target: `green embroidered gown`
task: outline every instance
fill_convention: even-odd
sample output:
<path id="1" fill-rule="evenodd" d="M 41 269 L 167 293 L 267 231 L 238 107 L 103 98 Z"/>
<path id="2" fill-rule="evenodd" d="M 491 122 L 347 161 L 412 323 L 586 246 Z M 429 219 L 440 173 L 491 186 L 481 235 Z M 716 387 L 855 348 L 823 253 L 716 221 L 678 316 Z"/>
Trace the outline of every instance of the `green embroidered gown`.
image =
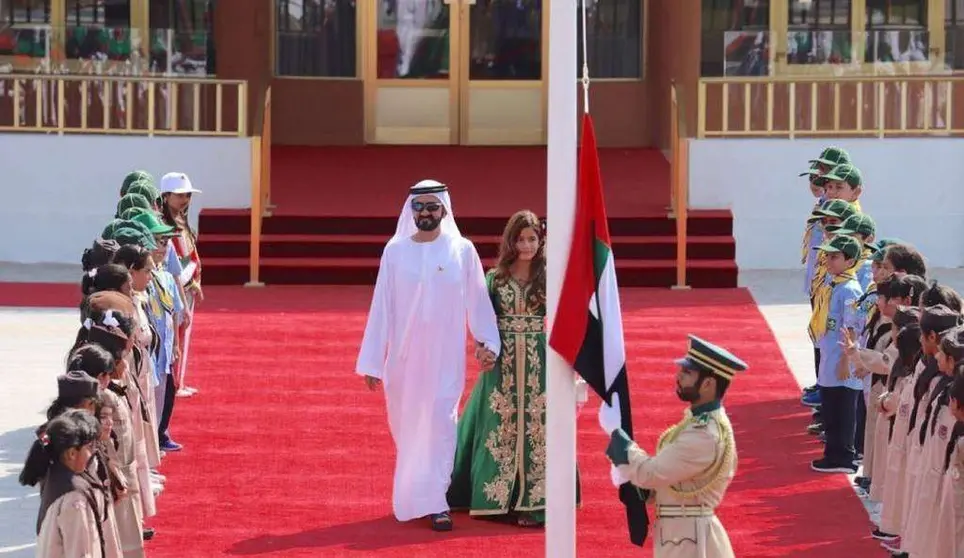
<path id="1" fill-rule="evenodd" d="M 490 271 L 485 278 L 497 317 L 502 345 L 500 356 L 491 370 L 480 374 L 458 423 L 458 442 L 448 500 L 452 509 L 468 509 L 473 516 L 494 516 L 525 512 L 533 520 L 543 523 L 545 503 L 546 447 L 545 415 L 546 407 L 545 378 L 546 346 L 545 323 L 545 304 L 529 301 L 530 289 L 510 278 L 501 285 L 494 282 L 494 272 Z"/>

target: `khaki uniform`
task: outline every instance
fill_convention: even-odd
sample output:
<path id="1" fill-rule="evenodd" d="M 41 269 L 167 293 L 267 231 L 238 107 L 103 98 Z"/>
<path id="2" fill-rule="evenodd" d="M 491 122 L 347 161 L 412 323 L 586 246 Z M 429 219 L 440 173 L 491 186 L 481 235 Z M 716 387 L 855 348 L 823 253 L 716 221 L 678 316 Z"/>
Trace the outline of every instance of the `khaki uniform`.
<path id="1" fill-rule="evenodd" d="M 650 455 L 633 443 L 627 449 L 628 463 L 617 466 L 621 475 L 636 486 L 654 491 L 656 523 L 653 533 L 655 558 L 731 558 L 735 556 L 726 531 L 715 512 L 735 474 L 737 463 L 737 454 L 731 424 L 723 408 L 717 405 L 709 411 L 695 413 L 687 410 L 682 421 L 665 432 L 659 439 L 656 455 Z"/>
<path id="2" fill-rule="evenodd" d="M 78 491 L 71 491 L 58 498 L 47 510 L 38 535 L 36 555 L 45 558 L 75 558 L 79 557 L 100 558 L 116 558 L 122 555 L 115 533 L 104 530 L 104 526 L 98 527 L 99 516 L 108 504 L 103 494 L 95 491 L 94 496 L 96 505 L 100 510 L 95 510 L 85 494 Z"/>

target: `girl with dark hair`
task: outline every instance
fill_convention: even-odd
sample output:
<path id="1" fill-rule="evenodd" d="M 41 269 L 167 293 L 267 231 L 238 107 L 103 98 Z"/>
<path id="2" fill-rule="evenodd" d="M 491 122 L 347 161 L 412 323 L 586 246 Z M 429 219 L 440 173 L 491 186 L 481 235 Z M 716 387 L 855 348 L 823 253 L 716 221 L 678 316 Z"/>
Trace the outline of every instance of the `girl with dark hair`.
<path id="1" fill-rule="evenodd" d="M 915 308 L 901 308 L 895 315 L 895 325 L 905 323 L 897 335 L 898 360 L 894 364 L 888 380 L 888 391 L 881 399 L 881 412 L 890 419 L 889 440 L 887 452 L 887 466 L 880 500 L 882 504 L 879 526 L 872 534 L 875 538 L 885 541 L 897 541 L 901 532 L 903 513 L 905 506 L 904 480 L 906 465 L 910 411 L 913 404 L 913 382 L 917 371 L 923 369 L 920 325 L 912 317 L 920 312 Z"/>
<path id="2" fill-rule="evenodd" d="M 964 328 L 957 327 L 944 334 L 940 341 L 936 359 L 940 377 L 934 392 L 933 406 L 921 424 L 920 437 L 922 441 L 920 462 L 921 468 L 916 485 L 909 493 L 914 495 L 905 535 L 902 540 L 902 550 L 916 556 L 943 556 L 937 553 L 937 527 L 939 507 L 934 505 L 940 498 L 947 454 L 947 449 L 951 434 L 957 421 L 950 409 L 950 392 L 957 364 L 964 359 Z"/>
<path id="3" fill-rule="evenodd" d="M 955 378 L 949 390 L 949 409 L 956 421 L 952 429 L 950 438 L 945 449 L 945 457 L 942 469 L 944 473 L 939 501 L 933 551 L 930 556 L 944 556 L 958 558 L 964 555 L 964 363 L 958 363 L 955 373 Z"/>
<path id="4" fill-rule="evenodd" d="M 545 367 L 546 342 L 544 324 L 546 295 L 545 286 L 545 247 L 540 220 L 531 211 L 520 211 L 510 218 L 504 232 L 497 266 L 486 275 L 486 281 L 497 318 L 503 348 L 494 363 L 483 363 L 483 369 L 494 364 L 494 368 L 479 377 L 458 423 L 458 442 L 448 500 L 452 509 L 467 508 L 474 515 L 483 515 L 489 518 L 510 518 L 521 527 L 540 527 L 544 522 L 545 501 L 536 487 L 541 479 L 537 472 L 545 461 L 545 440 L 539 436 L 545 429 L 545 416 L 523 412 L 523 408 L 509 416 L 500 416 L 488 403 L 496 399 L 534 405 L 545 396 Z M 519 433 L 494 449 L 486 445 L 503 428 Z M 486 486 L 505 481 L 506 492 L 494 498 Z M 504 461 L 494 460 L 490 451 L 507 456 Z M 506 463 L 513 463 L 511 475 L 505 476 Z"/>
<path id="5" fill-rule="evenodd" d="M 924 367 L 914 379 L 912 389 L 913 397 L 908 424 L 908 433 L 905 445 L 907 454 L 905 471 L 903 479 L 904 487 L 904 508 L 902 516 L 901 549 L 915 548 L 919 541 L 915 539 L 919 533 L 912 528 L 914 515 L 917 510 L 915 492 L 918 487 L 924 461 L 923 444 L 926 432 L 925 427 L 933 408 L 934 396 L 938 387 L 941 383 L 941 375 L 936 358 L 942 338 L 945 333 L 961 324 L 961 315 L 947 306 L 939 305 L 925 308 L 921 314 L 921 341 Z M 922 305 L 927 301 L 928 293 L 933 293 L 937 290 L 932 287 L 922 297 Z"/>
<path id="6" fill-rule="evenodd" d="M 39 429 L 38 438 L 31 447 L 19 479 L 22 485 L 31 486 L 41 485 L 41 500 L 37 523 L 37 555 L 47 558 L 71 558 L 81 556 L 96 558 L 122 555 L 116 539 L 104 528 L 109 516 L 109 496 L 106 488 L 87 471 L 99 433 L 99 424 L 91 413 L 81 410 L 69 410 Z"/>
<path id="7" fill-rule="evenodd" d="M 86 272 L 82 278 L 81 286 L 83 295 L 88 296 L 100 291 L 116 291 L 121 292 L 129 296 L 131 292 L 131 278 L 127 269 L 123 266 L 113 263 L 109 263 L 92 269 Z"/>
<path id="8" fill-rule="evenodd" d="M 67 369 L 83 371 L 93 378 L 97 380 L 102 391 L 108 387 L 115 364 L 113 356 L 103 348 L 94 344 L 82 344 L 72 351 L 67 361 Z"/>
<path id="9" fill-rule="evenodd" d="M 879 399 L 886 389 L 886 384 L 892 363 L 897 354 L 897 349 L 893 346 L 892 319 L 897 307 L 887 304 L 890 294 L 891 279 L 885 279 L 876 285 L 874 295 L 866 301 L 874 304 L 874 312 L 862 311 L 869 315 L 859 341 L 854 340 L 848 329 L 843 329 L 845 349 L 849 363 L 853 366 L 856 376 L 864 379 L 865 383 L 862 405 L 858 405 L 858 427 L 855 442 L 858 452 L 863 453 L 862 474 L 853 481 L 863 489 L 869 490 L 875 471 L 877 463 L 882 463 L 880 459 L 875 460 L 876 425 L 879 412 Z"/>
<path id="10" fill-rule="evenodd" d="M 99 238 L 95 240 L 90 248 L 84 250 L 81 260 L 83 272 L 87 273 L 93 269 L 111 263 L 114 256 L 120 247 L 115 240 Z"/>
<path id="11" fill-rule="evenodd" d="M 172 240 L 174 250 L 181 264 L 181 273 L 177 278 L 183 288 L 185 296 L 184 305 L 189 318 L 184 320 L 177 328 L 177 344 L 181 352 L 175 362 L 175 383 L 179 394 L 185 396 L 193 395 L 197 390 L 186 385 L 185 380 L 195 304 L 205 299 L 201 285 L 201 261 L 197 248 L 197 235 L 189 223 L 189 211 L 193 193 L 201 193 L 195 189 L 187 175 L 179 172 L 171 172 L 161 178 L 159 190 L 162 196 L 162 216 L 165 224 L 175 227 L 181 234 Z"/>

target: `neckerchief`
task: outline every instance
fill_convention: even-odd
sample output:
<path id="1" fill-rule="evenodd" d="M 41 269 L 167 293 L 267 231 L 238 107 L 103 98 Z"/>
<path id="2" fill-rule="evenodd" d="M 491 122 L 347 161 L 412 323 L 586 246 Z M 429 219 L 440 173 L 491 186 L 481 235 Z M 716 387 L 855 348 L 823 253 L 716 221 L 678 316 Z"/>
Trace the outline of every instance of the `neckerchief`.
<path id="1" fill-rule="evenodd" d="M 150 308 L 151 314 L 158 319 L 162 319 L 165 313 L 173 313 L 174 309 L 174 300 L 172 295 L 163 285 L 158 274 L 154 273 L 152 276 L 149 292 Z"/>
<path id="2" fill-rule="evenodd" d="M 811 339 L 815 343 L 821 339 L 826 332 L 829 313 L 829 307 L 833 289 L 839 285 L 855 279 L 857 264 L 855 266 L 836 276 L 828 283 L 826 281 L 815 290 L 813 294 L 813 311 L 808 329 Z"/>
<path id="3" fill-rule="evenodd" d="M 811 298 L 815 296 L 815 294 L 826 282 L 827 269 L 826 268 L 826 253 L 822 251 L 819 251 L 814 265 L 814 272 L 810 287 Z"/>
<path id="4" fill-rule="evenodd" d="M 811 252 L 811 241 L 813 236 L 814 228 L 819 221 L 809 222 L 808 220 L 802 240 L 801 251 L 801 264 L 806 264 Z M 813 212 L 822 205 L 822 201 L 818 201 L 814 206 Z"/>

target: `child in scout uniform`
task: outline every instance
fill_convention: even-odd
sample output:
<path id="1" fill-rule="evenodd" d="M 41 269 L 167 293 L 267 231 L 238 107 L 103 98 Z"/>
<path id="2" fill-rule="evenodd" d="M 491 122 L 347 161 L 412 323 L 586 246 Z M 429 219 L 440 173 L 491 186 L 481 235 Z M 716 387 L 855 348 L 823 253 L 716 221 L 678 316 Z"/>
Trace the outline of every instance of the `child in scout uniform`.
<path id="1" fill-rule="evenodd" d="M 811 194 L 817 199 L 812 211 L 818 210 L 826 199 L 824 188 L 825 181 L 821 180 L 821 176 L 836 166 L 850 161 L 849 154 L 839 147 L 829 146 L 823 150 L 818 158 L 810 161 L 810 168 L 799 176 L 807 176 Z M 818 225 L 818 220 L 808 218 L 801 247 L 801 262 L 804 266 L 804 291 L 810 298 L 812 294 L 812 285 L 817 259 L 817 254 L 815 250 L 823 241 L 823 231 Z M 819 364 L 819 350 L 814 344 L 814 353 L 815 377 Z M 804 389 L 804 395 L 818 392 L 816 383 Z"/>
<path id="2" fill-rule="evenodd" d="M 159 188 L 162 198 L 162 216 L 165 223 L 174 227 L 180 232 L 180 236 L 174 239 L 172 243 L 181 262 L 182 271 L 177 278 L 182 286 L 185 297 L 186 318 L 177 329 L 180 352 L 175 364 L 175 384 L 178 396 L 192 396 L 197 392 L 196 388 L 190 387 L 185 383 L 195 303 L 204 299 L 201 283 L 201 262 L 197 248 L 197 234 L 190 225 L 189 214 L 190 204 L 193 194 L 202 192 L 195 188 L 187 175 L 180 172 L 172 172 L 164 175 L 161 179 Z"/>
<path id="3" fill-rule="evenodd" d="M 829 199 L 813 212 L 811 217 L 823 232 L 825 242 L 832 236 L 832 232 L 828 232 L 827 228 L 832 225 L 837 225 L 856 213 L 857 207 L 843 200 Z M 816 313 L 816 294 L 829 283 L 830 279 L 827 272 L 826 257 L 822 251 L 815 250 L 818 254 L 811 285 L 810 295 L 812 311 Z M 810 391 L 802 396 L 801 401 L 803 405 L 814 408 L 819 408 L 821 404 L 821 398 L 820 391 Z M 819 413 L 815 413 L 813 424 L 807 428 L 811 431 L 822 431 L 822 418 Z M 819 354 L 820 348 L 818 340 L 813 331 L 809 331 L 810 337 L 817 350 L 814 355 Z M 819 367 L 823 357 L 816 364 L 819 379 Z"/>
<path id="4" fill-rule="evenodd" d="M 931 395 L 939 384 L 941 376 L 936 357 L 941 339 L 945 333 L 961 324 L 961 317 L 958 310 L 951 309 L 942 302 L 951 297 L 935 284 L 922 295 L 923 308 L 920 323 L 923 364 L 909 389 L 911 393 L 907 437 L 904 443 L 906 454 L 906 464 L 902 480 L 903 498 L 903 508 L 901 512 L 900 534 L 901 538 L 890 547 L 891 550 L 902 551 L 906 548 L 914 548 L 918 531 L 914 530 L 912 523 L 920 505 L 915 493 L 918 488 L 923 464 L 924 424 L 929 418 L 928 413 L 933 409 Z M 938 304 L 930 304 L 940 299 Z"/>
<path id="5" fill-rule="evenodd" d="M 881 411 L 888 419 L 888 441 L 885 476 L 880 491 L 881 512 L 878 527 L 872 533 L 873 538 L 898 545 L 902 516 L 905 505 L 904 494 L 904 478 L 906 470 L 907 446 L 910 412 L 913 401 L 913 387 L 916 376 L 923 368 L 921 334 L 919 322 L 921 310 L 916 306 L 901 306 L 895 313 L 893 322 L 898 329 L 895 342 L 898 349 L 898 360 L 894 364 L 888 379 L 888 390 L 881 398 Z"/>
<path id="6" fill-rule="evenodd" d="M 923 440 L 921 461 L 922 467 L 914 493 L 915 499 L 914 510 L 909 517 L 908 534 L 913 533 L 901 550 L 917 556 L 942 556 L 935 553 L 937 549 L 937 526 L 940 508 L 934 505 L 941 498 L 948 444 L 956 421 L 950 408 L 950 390 L 954 379 L 956 364 L 964 358 L 964 328 L 956 327 L 945 333 L 940 341 L 936 359 L 940 373 L 938 384 L 932 397 L 932 406 L 922 423 L 920 436 Z"/>
<path id="7" fill-rule="evenodd" d="M 826 254 L 827 281 L 817 289 L 814 295 L 814 310 L 810 325 L 811 336 L 818 342 L 821 354 L 818 382 L 820 387 L 821 411 L 826 440 L 823 458 L 812 461 L 811 468 L 819 472 L 844 472 L 853 474 L 857 472 L 854 443 L 855 439 L 857 400 L 862 391 L 862 381 L 854 375 L 844 354 L 842 329 L 850 329 L 852 338 L 863 328 L 855 303 L 863 293 L 856 279 L 856 270 L 862 251 L 861 243 L 852 237 L 841 235 L 822 245 L 817 249 Z"/>
<path id="8" fill-rule="evenodd" d="M 135 170 L 126 175 L 122 183 L 120 190 L 120 196 L 122 197 L 126 195 L 131 185 L 137 182 L 143 182 L 152 185 L 154 184 L 154 179 L 150 174 L 142 170 Z"/>
<path id="9" fill-rule="evenodd" d="M 952 429 L 946 449 L 946 457 L 943 465 L 944 475 L 938 507 L 938 515 L 934 537 L 933 556 L 945 556 L 953 558 L 964 558 L 964 366 L 958 364 L 955 374 L 955 378 L 949 391 L 949 407 L 956 421 Z"/>
<path id="10" fill-rule="evenodd" d="M 603 402 L 599 412 L 599 423 L 611 437 L 606 452 L 612 463 L 614 478 L 655 492 L 655 508 L 658 526 L 654 549 L 655 558 L 735 557 L 725 528 L 714 514 L 735 474 L 737 455 L 732 426 L 722 406 L 722 400 L 733 377 L 747 369 L 746 363 L 722 348 L 691 335 L 688 350 L 684 358 L 677 360 L 677 396 L 689 405 L 681 422 L 668 429 L 659 439 L 655 454 L 649 454 L 632 441 L 621 428 L 618 395 L 613 395 L 612 406 Z"/>
<path id="11" fill-rule="evenodd" d="M 70 558 L 82 556 L 94 558 L 115 557 L 121 555 L 115 537 L 105 535 L 105 520 L 110 517 L 108 489 L 86 471 L 93 454 L 93 447 L 100 435 L 99 423 L 92 412 L 76 409 L 67 411 L 42 427 L 29 452 L 19 479 L 24 486 L 41 485 L 41 498 L 38 522 L 37 556 L 48 558 Z"/>
<path id="12" fill-rule="evenodd" d="M 147 210 L 153 210 L 152 202 L 147 198 L 142 195 L 129 193 L 120 198 L 117 204 L 115 216 L 116 218 L 120 218 L 124 211 L 135 207 Z"/>

